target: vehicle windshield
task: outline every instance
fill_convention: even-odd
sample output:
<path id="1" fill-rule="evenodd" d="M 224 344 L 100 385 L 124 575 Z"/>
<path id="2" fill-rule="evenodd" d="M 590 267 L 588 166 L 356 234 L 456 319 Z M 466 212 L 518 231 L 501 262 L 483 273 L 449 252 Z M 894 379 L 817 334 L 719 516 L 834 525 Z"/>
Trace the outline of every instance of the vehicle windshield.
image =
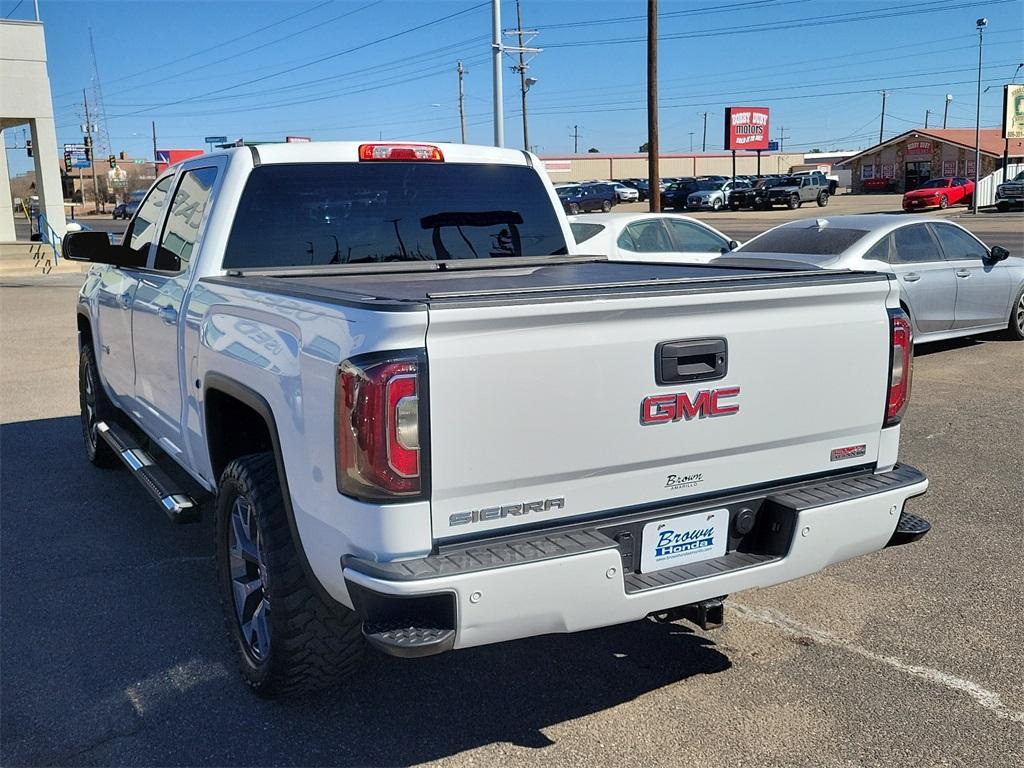
<path id="1" fill-rule="evenodd" d="M 242 194 L 224 256 L 225 269 L 354 264 L 529 256 L 536 257 L 567 254 L 567 247 L 558 216 L 540 176 L 527 166 L 412 162 L 364 163 L 286 164 L 263 165 L 252 170 Z"/>
<path id="2" fill-rule="evenodd" d="M 1024 181 L 1024 171 L 1020 171 L 1011 181 L 1019 182 Z"/>
<path id="3" fill-rule="evenodd" d="M 777 180 L 779 186 L 800 186 L 802 180 L 798 177 L 789 177 Z"/>
<path id="4" fill-rule="evenodd" d="M 754 186 L 758 188 L 769 188 L 777 185 L 782 181 L 774 178 L 763 178 L 765 179 L 760 179 L 756 182 L 755 182 Z"/>
<path id="5" fill-rule="evenodd" d="M 695 190 L 700 191 L 707 191 L 720 190 L 725 182 L 711 181 L 701 181 L 696 183 Z"/>
<path id="6" fill-rule="evenodd" d="M 560 196 L 570 195 L 578 191 L 579 187 L 572 186 L 574 187 L 563 187 L 556 189 L 556 193 Z"/>
<path id="7" fill-rule="evenodd" d="M 833 260 L 867 234 L 867 230 L 826 226 L 784 226 L 766 232 L 743 244 L 735 253 L 795 254 L 808 257 L 802 260 L 819 265 Z"/>
<path id="8" fill-rule="evenodd" d="M 925 182 L 918 187 L 918 189 L 943 188 L 950 186 L 950 179 L 941 178 L 943 179 L 933 179 Z"/>

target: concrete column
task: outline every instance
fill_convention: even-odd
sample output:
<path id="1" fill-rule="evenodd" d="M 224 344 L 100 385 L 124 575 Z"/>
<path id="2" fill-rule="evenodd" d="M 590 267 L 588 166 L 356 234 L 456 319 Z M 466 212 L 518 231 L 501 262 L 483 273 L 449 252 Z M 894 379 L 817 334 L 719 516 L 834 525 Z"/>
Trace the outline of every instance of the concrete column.
<path id="1" fill-rule="evenodd" d="M 0 243 L 7 242 L 14 242 L 16 238 L 13 214 L 13 208 L 8 167 L 5 149 L 0 154 Z M 0 140 L 3 140 L 3 131 L 0 131 Z"/>
<path id="2" fill-rule="evenodd" d="M 56 140 L 55 125 L 53 117 L 38 117 L 30 121 L 33 142 L 37 192 L 40 198 L 40 209 L 45 215 L 47 220 L 61 237 L 65 234 L 66 228 L 65 210 L 63 204 L 63 192 L 58 161 L 58 150 Z"/>

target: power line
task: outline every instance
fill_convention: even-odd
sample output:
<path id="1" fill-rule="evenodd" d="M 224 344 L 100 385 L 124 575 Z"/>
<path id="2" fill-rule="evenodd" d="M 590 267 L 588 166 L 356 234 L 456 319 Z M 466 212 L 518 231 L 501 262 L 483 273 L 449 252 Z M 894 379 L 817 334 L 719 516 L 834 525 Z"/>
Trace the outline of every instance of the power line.
<path id="1" fill-rule="evenodd" d="M 211 51 L 220 49 L 233 43 L 288 22 L 289 21 L 317 10 L 334 2 L 334 0 L 326 0 L 317 5 L 284 18 L 267 25 L 214 45 L 172 60 L 144 69 L 136 71 L 122 77 L 111 80 L 108 84 L 124 81 L 195 57 Z M 71 93 L 66 94 L 59 94 L 53 98 L 60 98 Z"/>
<path id="2" fill-rule="evenodd" d="M 317 29 L 380 4 L 384 0 L 374 0 L 374 1 L 344 13 L 300 29 L 288 34 L 265 42 L 238 52 L 204 64 L 204 68 L 208 68 L 296 37 L 313 29 Z M 136 85 L 115 92 L 110 95 L 116 95 L 126 93 L 179 78 L 183 75 L 188 74 L 188 71 L 175 73 L 159 79 Z"/>
<path id="3" fill-rule="evenodd" d="M 948 11 L 965 9 L 982 5 L 989 6 L 1011 2 L 1018 0 L 986 0 L 982 2 L 975 1 L 956 4 L 951 3 L 947 0 L 926 0 L 926 2 L 902 5 L 899 11 L 882 10 L 869 12 L 859 11 L 750 25 L 721 27 L 662 35 L 661 40 L 675 40 L 701 38 L 831 25 L 915 15 L 928 11 Z M 557 43 L 548 44 L 547 48 L 564 48 L 633 43 L 643 42 L 646 37 L 625 37 L 617 38 Z"/>
<path id="4" fill-rule="evenodd" d="M 809 0 L 751 0 L 747 2 L 734 3 L 728 6 L 709 6 L 701 8 L 666 12 L 658 14 L 659 20 L 684 16 L 710 15 L 741 10 L 749 10 L 754 7 L 768 5 L 777 6 L 809 2 Z M 622 17 L 579 21 L 542 25 L 539 29 L 546 30 L 626 23 L 634 21 L 646 21 L 646 15 L 635 15 Z"/>
<path id="5" fill-rule="evenodd" d="M 4 17 L 10 19 L 13 15 L 20 7 L 23 4 L 24 0 L 18 0 L 18 1 L 14 8 Z"/>
<path id="6" fill-rule="evenodd" d="M 300 64 L 263 76 L 209 91 L 194 96 L 186 97 L 158 105 L 156 109 L 192 101 L 198 98 L 228 91 L 241 87 L 266 80 L 316 65 L 409 34 L 472 12 L 486 6 L 490 3 L 485 0 L 467 8 L 397 32 Z M 144 109 L 115 116 L 120 117 L 134 116 L 151 111 Z"/>

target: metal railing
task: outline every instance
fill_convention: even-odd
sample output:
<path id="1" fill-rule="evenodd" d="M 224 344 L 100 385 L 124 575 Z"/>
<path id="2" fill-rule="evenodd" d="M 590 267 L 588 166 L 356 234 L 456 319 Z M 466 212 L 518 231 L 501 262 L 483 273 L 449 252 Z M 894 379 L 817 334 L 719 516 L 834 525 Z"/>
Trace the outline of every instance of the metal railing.
<path id="1" fill-rule="evenodd" d="M 40 241 L 49 245 L 53 254 L 53 265 L 55 266 L 59 263 L 61 242 L 61 237 L 48 221 L 44 213 L 40 212 L 37 217 L 37 225 Z"/>

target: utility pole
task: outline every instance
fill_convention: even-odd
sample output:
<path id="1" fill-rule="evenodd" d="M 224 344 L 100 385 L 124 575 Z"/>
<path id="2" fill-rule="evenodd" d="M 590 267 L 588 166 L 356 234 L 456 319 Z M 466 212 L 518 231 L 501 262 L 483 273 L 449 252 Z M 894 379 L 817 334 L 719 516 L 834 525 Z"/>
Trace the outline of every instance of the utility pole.
<path id="1" fill-rule="evenodd" d="M 467 141 L 464 102 L 464 93 L 463 78 L 466 71 L 460 59 L 457 64 L 458 84 L 459 95 L 458 100 L 460 118 L 461 136 L 461 140 L 464 145 Z"/>
<path id="2" fill-rule="evenodd" d="M 503 50 L 501 39 L 500 0 L 492 0 L 492 61 L 493 95 L 494 143 L 497 147 L 504 147 L 502 74 L 501 67 L 501 58 Z"/>
<path id="3" fill-rule="evenodd" d="M 931 111 L 932 110 L 926 110 L 924 125 L 925 130 L 929 127 L 929 119 Z"/>
<path id="4" fill-rule="evenodd" d="M 88 101 L 85 88 L 83 91 L 83 100 L 85 116 L 85 132 L 88 139 L 88 144 L 94 191 L 94 195 L 97 212 L 100 212 L 100 200 L 98 192 L 98 179 L 97 181 L 93 135 L 93 127 L 91 123 Z"/>
<path id="5" fill-rule="evenodd" d="M 648 150 L 649 206 L 651 212 L 660 212 L 660 188 L 658 110 L 658 72 L 657 67 L 658 37 L 658 0 L 648 0 L 647 5 L 647 101 L 648 123 Z"/>
<path id="6" fill-rule="evenodd" d="M 574 139 L 574 151 L 573 149 L 574 154 L 578 154 L 578 142 L 579 136 L 578 129 L 578 125 L 574 125 L 574 131 L 571 135 Z"/>
<path id="7" fill-rule="evenodd" d="M 879 139 L 878 144 L 882 143 L 883 139 L 884 127 L 886 100 L 889 91 L 883 90 L 881 92 L 882 100 L 881 117 Z"/>
<path id="8" fill-rule="evenodd" d="M 154 164 L 154 178 L 159 177 L 159 167 L 157 153 L 157 138 L 155 125 L 155 121 L 151 121 Z"/>
<path id="9" fill-rule="evenodd" d="M 509 36 L 516 36 L 518 44 L 514 47 L 506 46 L 503 49 L 505 53 L 518 53 L 518 63 L 512 66 L 512 71 L 520 75 L 521 106 L 523 129 L 523 146 L 526 151 L 530 151 L 528 128 L 527 105 L 527 92 L 538 80 L 527 75 L 530 63 L 526 58 L 526 54 L 538 55 L 543 49 L 525 46 L 539 33 L 534 29 L 523 29 L 521 11 L 521 0 L 516 0 L 516 10 L 517 28 L 513 30 L 508 30 L 504 33 Z"/>
<path id="10" fill-rule="evenodd" d="M 689 150 L 692 155 L 693 152 L 693 140 L 694 132 L 690 131 L 692 132 L 689 132 Z"/>
<path id="11" fill-rule="evenodd" d="M 790 137 L 784 135 L 784 127 L 780 125 L 779 130 L 778 136 L 779 146 L 779 153 L 781 154 L 784 150 L 784 140 Z"/>
<path id="12" fill-rule="evenodd" d="M 702 149 L 702 153 L 706 153 L 707 122 L 708 112 L 704 111 L 703 114 L 703 128 Z"/>

